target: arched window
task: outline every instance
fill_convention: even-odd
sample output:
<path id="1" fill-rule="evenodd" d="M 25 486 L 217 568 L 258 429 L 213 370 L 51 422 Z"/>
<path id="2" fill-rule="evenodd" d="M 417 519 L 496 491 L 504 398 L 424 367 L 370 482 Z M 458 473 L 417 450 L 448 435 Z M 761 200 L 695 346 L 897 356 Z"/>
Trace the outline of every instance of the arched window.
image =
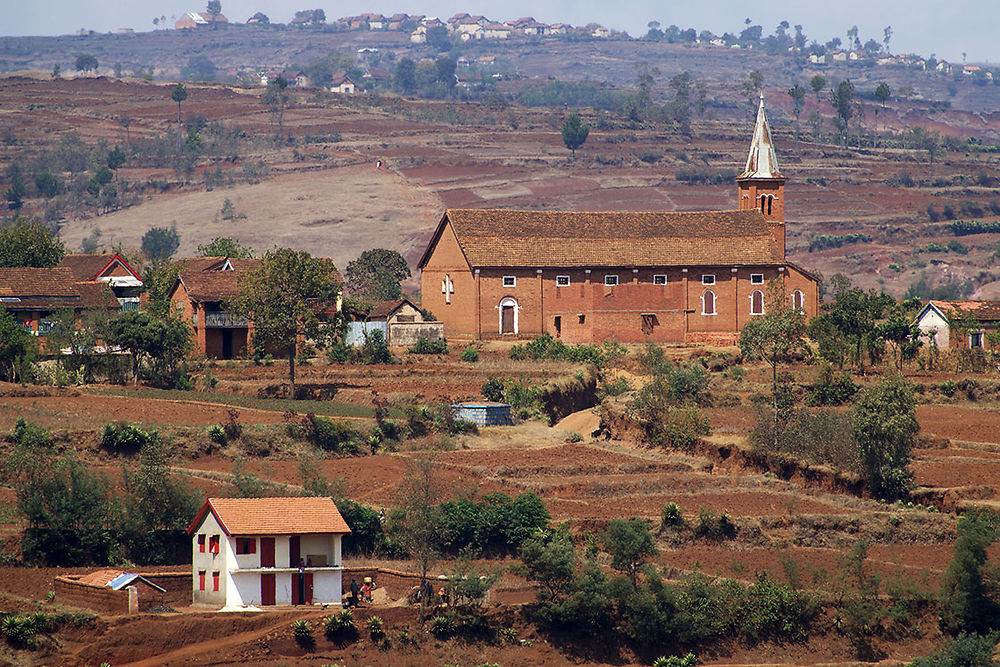
<path id="1" fill-rule="evenodd" d="M 760 209 L 762 214 L 770 216 L 772 212 L 773 199 L 773 195 L 762 195 L 760 198 Z"/>
<path id="2" fill-rule="evenodd" d="M 791 295 L 791 299 L 792 307 L 793 311 L 800 312 L 804 312 L 804 296 L 803 292 L 799 290 L 795 290 Z"/>
<path id="3" fill-rule="evenodd" d="M 763 293 L 759 290 L 754 290 L 750 296 L 751 311 L 750 312 L 751 315 L 764 315 Z"/>
<path id="4" fill-rule="evenodd" d="M 715 297 L 714 292 L 710 290 L 706 290 L 701 297 L 702 303 L 702 315 L 716 315 L 715 302 Z"/>

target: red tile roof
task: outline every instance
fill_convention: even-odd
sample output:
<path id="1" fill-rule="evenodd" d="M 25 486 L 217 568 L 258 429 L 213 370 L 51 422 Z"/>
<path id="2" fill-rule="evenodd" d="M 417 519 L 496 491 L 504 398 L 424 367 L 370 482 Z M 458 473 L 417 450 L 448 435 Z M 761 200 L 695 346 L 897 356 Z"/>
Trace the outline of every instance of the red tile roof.
<path id="1" fill-rule="evenodd" d="M 444 226 L 449 222 L 469 263 L 473 268 L 486 267 L 596 267 L 762 265 L 783 264 L 785 260 L 770 233 L 767 222 L 759 211 L 656 212 L 585 212 L 478 209 L 449 209 L 445 213 L 432 241 L 418 265 L 423 269 Z"/>
<path id="2" fill-rule="evenodd" d="M 120 308 L 120 304 L 111 289 L 104 282 L 77 282 L 76 286 L 81 298 L 82 305 L 86 308 L 92 309 L 103 308 L 111 310 L 116 310 Z"/>
<path id="3" fill-rule="evenodd" d="M 201 523 L 208 511 L 213 513 L 227 535 L 287 535 L 304 534 L 351 533 L 350 529 L 331 498 L 301 497 L 275 497 L 271 498 L 209 498 L 190 526 L 187 532 L 192 533 Z"/>
<path id="4" fill-rule="evenodd" d="M 119 569 L 103 569 L 82 576 L 77 579 L 80 583 L 93 586 L 106 587 L 115 578 L 123 574 L 123 571 Z"/>
<path id="5" fill-rule="evenodd" d="M 396 310 L 405 304 L 408 304 L 415 309 L 419 310 L 414 304 L 407 299 L 399 299 L 387 301 L 375 302 L 366 316 L 370 319 L 382 319 L 387 318 L 393 314 Z"/>

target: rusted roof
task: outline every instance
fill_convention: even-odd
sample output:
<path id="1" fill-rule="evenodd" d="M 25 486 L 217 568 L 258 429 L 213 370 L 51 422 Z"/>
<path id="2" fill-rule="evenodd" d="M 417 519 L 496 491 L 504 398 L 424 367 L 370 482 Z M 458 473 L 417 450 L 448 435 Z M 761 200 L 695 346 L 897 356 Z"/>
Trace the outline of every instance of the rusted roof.
<path id="1" fill-rule="evenodd" d="M 408 304 L 415 309 L 419 310 L 414 304 L 407 299 L 399 299 L 395 300 L 377 302 L 373 304 L 368 314 L 368 319 L 384 319 L 389 317 L 397 310 L 405 304 Z"/>
<path id="2" fill-rule="evenodd" d="M 784 264 L 784 259 L 770 233 L 766 220 L 759 211 L 655 212 L 584 212 L 477 209 L 448 209 L 418 266 L 424 266 L 446 224 L 450 224 L 471 267 L 539 268 L 673 266 L 765 265 Z"/>
<path id="3" fill-rule="evenodd" d="M 932 305 L 948 318 L 959 317 L 969 315 L 981 322 L 987 322 L 1000 321 L 1000 301 L 950 301 L 932 300 L 927 303 Z"/>
<path id="4" fill-rule="evenodd" d="M 87 585 L 105 587 L 113 580 L 123 574 L 123 571 L 119 569 L 102 569 L 79 577 L 77 581 Z"/>
<path id="5" fill-rule="evenodd" d="M 90 281 L 95 280 L 114 259 L 116 255 L 66 254 L 58 265 L 64 267 L 69 268 L 72 272 L 76 281 Z"/>
<path id="6" fill-rule="evenodd" d="M 192 533 L 200 525 L 209 510 L 213 513 L 227 535 L 287 535 L 304 534 L 351 533 L 350 529 L 331 498 L 301 497 L 274 497 L 270 498 L 209 498 L 189 527 L 188 532 Z"/>

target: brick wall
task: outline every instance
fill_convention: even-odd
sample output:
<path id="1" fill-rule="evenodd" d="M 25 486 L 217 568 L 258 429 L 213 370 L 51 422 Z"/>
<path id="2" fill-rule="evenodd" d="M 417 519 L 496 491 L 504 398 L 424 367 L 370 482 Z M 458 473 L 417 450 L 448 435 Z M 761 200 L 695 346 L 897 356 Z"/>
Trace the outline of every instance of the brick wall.
<path id="1" fill-rule="evenodd" d="M 418 322 L 414 323 L 393 323 L 389 325 L 389 344 L 395 346 L 410 346 L 416 343 L 419 338 L 436 339 L 444 337 L 444 324 L 440 322 Z"/>
<path id="2" fill-rule="evenodd" d="M 125 590 L 116 591 L 104 586 L 91 585 L 78 581 L 80 575 L 67 575 L 54 578 L 54 589 L 56 593 L 56 601 L 62 604 L 88 609 L 104 614 L 117 615 L 129 614 L 129 592 Z M 187 606 L 192 602 L 191 574 L 187 572 L 171 572 L 143 574 L 147 579 L 166 589 L 164 594 L 141 583 L 136 584 L 139 611 L 144 611 L 150 607 L 164 605 L 172 607 Z"/>

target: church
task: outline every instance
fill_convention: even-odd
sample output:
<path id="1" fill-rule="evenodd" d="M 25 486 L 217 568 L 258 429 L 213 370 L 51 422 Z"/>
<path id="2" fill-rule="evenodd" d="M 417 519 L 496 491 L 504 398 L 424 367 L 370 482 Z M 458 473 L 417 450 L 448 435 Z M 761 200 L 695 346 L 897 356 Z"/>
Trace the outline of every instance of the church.
<path id="1" fill-rule="evenodd" d="M 745 170 L 737 177 L 738 210 L 685 212 L 601 212 L 446 209 L 420 261 L 422 305 L 443 322 L 446 338 L 494 339 L 508 337 L 530 338 L 546 332 L 567 343 L 625 342 L 734 344 L 747 321 L 765 312 L 767 284 L 777 277 L 791 306 L 811 317 L 817 313 L 819 294 L 817 277 L 785 259 L 785 177 L 780 170 L 761 98 Z"/>

